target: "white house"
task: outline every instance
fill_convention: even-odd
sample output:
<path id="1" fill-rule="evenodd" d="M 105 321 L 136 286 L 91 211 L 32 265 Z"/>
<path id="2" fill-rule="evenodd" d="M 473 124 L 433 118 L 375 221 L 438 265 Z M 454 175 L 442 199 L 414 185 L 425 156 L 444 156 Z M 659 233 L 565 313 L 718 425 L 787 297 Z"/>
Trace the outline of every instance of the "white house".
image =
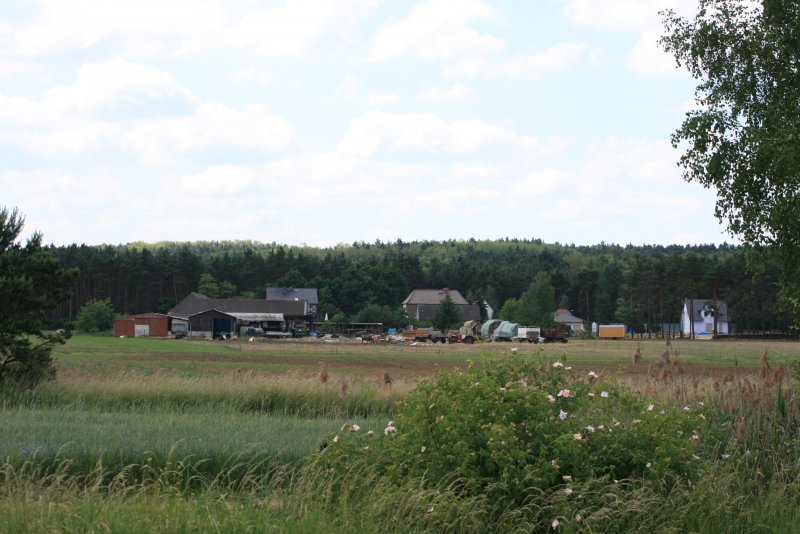
<path id="1" fill-rule="evenodd" d="M 684 336 L 690 337 L 693 333 L 697 336 L 712 336 L 716 334 L 729 334 L 729 323 L 728 310 L 726 302 L 721 300 L 705 299 L 699 298 L 697 299 L 685 299 L 681 319 L 681 330 Z"/>

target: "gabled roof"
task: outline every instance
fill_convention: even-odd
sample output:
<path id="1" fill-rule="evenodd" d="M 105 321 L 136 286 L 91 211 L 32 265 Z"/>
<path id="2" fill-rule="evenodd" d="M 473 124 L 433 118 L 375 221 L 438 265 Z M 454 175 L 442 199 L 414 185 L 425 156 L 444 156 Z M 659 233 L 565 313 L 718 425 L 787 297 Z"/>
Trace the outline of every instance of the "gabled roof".
<path id="1" fill-rule="evenodd" d="M 694 299 L 684 299 L 684 308 L 689 309 L 693 306 L 693 314 L 692 312 L 693 321 L 704 321 L 706 317 L 705 313 L 714 307 L 717 309 L 717 321 L 728 321 L 728 310 L 726 302 L 718 299 L 716 302 L 716 306 L 714 306 L 715 302 L 713 299 L 696 298 Z"/>
<path id="2" fill-rule="evenodd" d="M 408 314 L 410 318 L 422 321 L 427 321 L 432 320 L 439 308 L 439 303 L 435 304 L 427 304 L 409 305 Z M 456 304 L 455 307 L 463 321 L 473 320 L 480 321 L 480 307 L 476 304 Z"/>
<path id="3" fill-rule="evenodd" d="M 559 308 L 554 312 L 553 316 L 554 322 L 558 323 L 571 324 L 582 324 L 584 320 L 575 316 L 567 309 L 563 308 Z"/>
<path id="4" fill-rule="evenodd" d="M 266 288 L 266 300 L 290 301 L 301 300 L 305 300 L 311 305 L 319 304 L 317 288 Z"/>
<path id="5" fill-rule="evenodd" d="M 303 316 L 305 312 L 305 301 L 270 301 L 259 299 L 213 299 L 201 294 L 193 292 L 171 309 L 169 314 L 173 316 L 188 317 L 206 311 L 214 309 L 224 313 L 233 314 L 260 314 L 281 313 L 287 316 Z"/>
<path id="6" fill-rule="evenodd" d="M 443 288 L 445 289 L 414 289 L 409 296 L 403 301 L 402 305 L 418 305 L 422 304 L 433 305 L 439 305 L 447 294 L 455 304 L 462 305 L 470 304 L 468 302 L 457 289 Z"/>

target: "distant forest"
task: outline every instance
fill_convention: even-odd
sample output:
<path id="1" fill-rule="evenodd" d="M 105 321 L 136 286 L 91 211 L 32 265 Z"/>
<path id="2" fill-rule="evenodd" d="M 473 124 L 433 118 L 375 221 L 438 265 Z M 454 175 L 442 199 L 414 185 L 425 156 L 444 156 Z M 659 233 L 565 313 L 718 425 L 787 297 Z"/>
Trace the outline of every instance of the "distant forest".
<path id="1" fill-rule="evenodd" d="M 792 323 L 791 317 L 777 308 L 780 272 L 777 266 L 768 262 L 757 276 L 748 270 L 745 251 L 739 246 L 623 246 L 602 244 L 591 246 L 548 244 L 538 240 L 471 240 L 357 243 L 326 248 L 272 244 L 244 241 L 107 245 L 97 246 L 77 245 L 49 247 L 64 267 L 80 269 L 71 300 L 54 312 L 55 323 L 72 320 L 83 305 L 92 299 L 109 299 L 118 313 L 165 312 L 194 290 L 218 298 L 264 298 L 266 287 L 315 287 L 319 290 L 320 312 L 338 320 L 379 321 L 389 324 L 403 323 L 400 304 L 414 288 L 451 288 L 460 290 L 469 301 L 487 300 L 497 315 L 519 301 L 538 279 L 553 289 L 545 292 L 548 307 L 565 307 L 588 322 L 622 322 L 642 331 L 655 331 L 661 323 L 678 323 L 684 298 L 722 299 L 728 302 L 730 320 L 741 331 L 786 331 Z"/>

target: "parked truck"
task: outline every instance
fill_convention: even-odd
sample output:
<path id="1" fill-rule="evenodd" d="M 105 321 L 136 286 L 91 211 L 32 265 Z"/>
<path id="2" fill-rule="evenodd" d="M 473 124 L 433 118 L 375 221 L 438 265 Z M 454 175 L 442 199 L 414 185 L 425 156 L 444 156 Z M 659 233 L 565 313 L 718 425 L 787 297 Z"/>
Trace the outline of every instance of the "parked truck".
<path id="1" fill-rule="evenodd" d="M 472 320 L 466 322 L 457 330 L 451 330 L 449 333 L 448 342 L 453 343 L 458 343 L 473 344 L 478 338 L 478 332 L 479 322 Z"/>

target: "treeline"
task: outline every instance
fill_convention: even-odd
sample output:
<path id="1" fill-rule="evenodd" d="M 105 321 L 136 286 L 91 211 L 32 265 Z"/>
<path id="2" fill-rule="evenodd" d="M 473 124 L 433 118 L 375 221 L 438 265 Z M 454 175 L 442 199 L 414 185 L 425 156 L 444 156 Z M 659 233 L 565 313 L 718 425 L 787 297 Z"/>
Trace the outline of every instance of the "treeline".
<path id="1" fill-rule="evenodd" d="M 640 331 L 654 331 L 662 323 L 678 323 L 684 298 L 706 299 L 714 297 L 728 301 L 730 319 L 743 331 L 787 330 L 792 318 L 777 309 L 780 271 L 769 261 L 757 276 L 748 270 L 745 251 L 738 246 L 623 246 L 603 244 L 588 246 L 546 244 L 539 240 L 488 240 L 355 243 L 327 248 L 258 243 L 250 241 L 174 243 L 50 247 L 64 267 L 78 267 L 80 271 L 71 300 L 54 312 L 55 321 L 71 320 L 87 301 L 109 298 L 118 313 L 165 312 L 192 291 L 223 298 L 263 298 L 267 287 L 316 287 L 319 291 L 321 313 L 334 317 L 363 321 L 402 322 L 399 306 L 413 288 L 456 288 L 470 301 L 486 300 L 496 312 L 512 313 L 533 289 L 548 302 L 539 303 L 540 307 L 565 307 L 591 323 L 625 322 Z"/>

